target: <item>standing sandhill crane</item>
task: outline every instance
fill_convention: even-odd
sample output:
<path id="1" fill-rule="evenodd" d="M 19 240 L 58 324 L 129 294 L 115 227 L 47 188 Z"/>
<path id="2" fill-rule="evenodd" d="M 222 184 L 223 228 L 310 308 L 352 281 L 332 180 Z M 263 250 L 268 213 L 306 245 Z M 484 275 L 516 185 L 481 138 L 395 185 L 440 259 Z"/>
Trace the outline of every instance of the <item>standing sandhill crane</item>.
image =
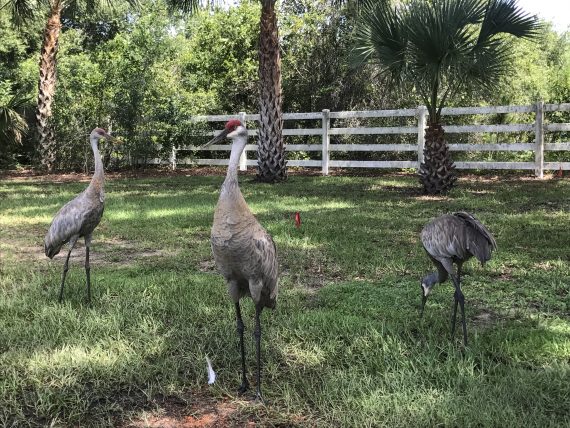
<path id="1" fill-rule="evenodd" d="M 239 335 L 242 364 L 242 383 L 239 389 L 240 394 L 244 392 L 250 387 L 246 377 L 244 342 L 244 326 L 241 315 L 239 300 L 245 296 L 250 296 L 255 304 L 255 323 L 254 336 L 256 341 L 257 365 L 257 380 L 256 399 L 262 400 L 261 389 L 261 370 L 260 347 L 261 335 L 260 316 L 264 307 L 275 309 L 278 287 L 278 266 L 276 248 L 272 238 L 254 217 L 240 191 L 238 180 L 238 170 L 239 158 L 246 145 L 248 133 L 244 125 L 238 120 L 229 120 L 222 133 L 207 143 L 205 147 L 228 138 L 232 140 L 231 152 L 227 174 L 221 189 L 219 198 L 215 211 L 211 235 L 211 247 L 217 267 L 226 280 L 230 297 L 234 301 L 236 313 L 237 329 Z"/>
<path id="2" fill-rule="evenodd" d="M 461 266 L 474 255 L 482 264 L 490 260 L 492 251 L 497 249 L 495 239 L 482 223 L 471 214 L 466 212 L 455 212 L 457 213 L 443 215 L 433 220 L 424 227 L 421 233 L 421 240 L 425 250 L 438 270 L 424 277 L 421 283 L 422 297 L 421 315 L 422 317 L 427 298 L 433 286 L 437 283 L 443 283 L 450 275 L 455 287 L 451 336 L 454 336 L 458 302 L 461 307 L 464 345 L 467 346 L 467 335 L 464 306 L 464 296 L 460 288 Z M 454 273 L 453 263 L 457 264 L 457 274 Z"/>
<path id="3" fill-rule="evenodd" d="M 69 242 L 70 248 L 65 261 L 59 296 L 59 303 L 63 298 L 64 286 L 70 255 L 78 239 L 83 236 L 85 240 L 85 266 L 87 282 L 87 301 L 91 301 L 89 255 L 92 233 L 100 221 L 104 210 L 104 172 L 103 165 L 98 148 L 98 141 L 102 138 L 114 140 L 103 128 L 95 128 L 91 133 L 89 138 L 93 152 L 95 165 L 95 171 L 89 186 L 75 198 L 63 206 L 55 216 L 44 239 L 45 254 L 51 259 L 58 254 L 63 246 Z"/>

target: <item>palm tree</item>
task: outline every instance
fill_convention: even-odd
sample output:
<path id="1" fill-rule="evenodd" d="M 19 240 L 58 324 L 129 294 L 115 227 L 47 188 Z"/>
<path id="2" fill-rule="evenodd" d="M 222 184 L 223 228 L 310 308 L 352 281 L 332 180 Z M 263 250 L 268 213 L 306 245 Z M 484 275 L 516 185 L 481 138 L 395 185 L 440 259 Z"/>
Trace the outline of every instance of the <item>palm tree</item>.
<path id="1" fill-rule="evenodd" d="M 38 94 L 36 113 L 36 128 L 38 133 L 41 162 L 46 169 L 51 172 L 54 168 L 57 149 L 53 127 L 51 123 L 52 115 L 52 104 L 54 99 L 56 88 L 57 55 L 62 13 L 67 10 L 71 11 L 77 10 L 82 6 L 85 12 L 90 13 L 103 6 L 102 0 L 8 0 L 8 4 L 11 8 L 13 19 L 17 25 L 32 19 L 39 13 L 45 13 L 47 18 L 43 33 L 43 38 L 40 56 L 39 67 Z M 105 0 L 106 6 L 113 7 L 113 0 Z M 133 5 L 137 4 L 139 0 L 126 0 L 128 4 Z"/>
<path id="2" fill-rule="evenodd" d="M 287 173 L 282 131 L 283 126 L 281 71 L 281 65 L 277 19 L 275 8 L 276 0 L 261 0 L 260 36 L 259 53 L 259 84 L 260 116 L 258 148 L 258 165 L 257 180 L 265 182 L 272 182 L 283 181 L 287 179 Z"/>
<path id="3" fill-rule="evenodd" d="M 415 90 L 427 106 L 429 117 L 425 137 L 424 161 L 420 166 L 420 180 L 426 193 L 433 194 L 445 193 L 453 187 L 456 177 L 441 123 L 441 112 L 447 101 L 462 91 L 469 89 L 491 90 L 508 71 L 510 55 L 510 44 L 507 35 L 526 38 L 534 38 L 539 27 L 537 17 L 530 16 L 518 7 L 516 0 L 412 0 L 392 8 L 388 1 L 370 2 L 364 9 L 356 29 L 353 56 L 353 65 L 374 61 L 393 86 Z"/>
<path id="4" fill-rule="evenodd" d="M 265 182 L 274 182 L 286 180 L 287 174 L 282 132 L 283 126 L 281 76 L 281 66 L 277 19 L 275 7 L 276 0 L 260 0 L 261 5 L 259 59 L 259 86 L 260 118 L 258 148 L 258 167 L 257 180 Z M 199 5 L 199 0 L 167 0 L 170 9 L 185 12 L 193 12 Z M 215 5 L 216 1 L 212 0 L 211 5 Z M 209 0 L 205 4 L 210 5 Z"/>

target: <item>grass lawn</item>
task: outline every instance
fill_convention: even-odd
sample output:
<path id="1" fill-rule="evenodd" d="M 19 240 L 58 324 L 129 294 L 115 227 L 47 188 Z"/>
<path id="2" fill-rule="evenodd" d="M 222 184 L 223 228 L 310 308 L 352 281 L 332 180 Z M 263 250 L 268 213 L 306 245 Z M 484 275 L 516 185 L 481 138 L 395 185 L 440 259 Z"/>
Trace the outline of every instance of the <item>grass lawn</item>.
<path id="1" fill-rule="evenodd" d="M 252 184 L 250 177 L 241 177 L 242 191 L 251 208 L 276 241 L 281 265 L 280 294 L 276 311 L 265 310 L 262 319 L 263 390 L 268 404 L 260 405 L 238 395 L 240 360 L 233 308 L 210 254 L 209 233 L 222 176 L 180 176 L 153 178 L 117 178 L 106 181 L 107 202 L 103 220 L 94 234 L 91 262 L 93 306 L 85 305 L 84 245 L 75 250 L 67 280 L 64 304 L 56 303 L 65 251 L 50 262 L 43 254 L 43 237 L 57 209 L 85 187 L 87 183 L 15 178 L 0 181 L 0 426 L 166 426 L 168 421 L 241 426 L 251 420 L 261 426 L 411 427 L 430 426 L 568 426 L 570 422 L 570 180 L 463 179 L 448 197 L 432 198 L 419 195 L 416 177 L 391 175 L 376 177 L 292 177 L 285 185 Z M 432 217 L 458 209 L 474 212 L 495 235 L 500 249 L 483 269 L 473 260 L 466 264 L 463 279 L 470 346 L 463 352 L 460 325 L 452 341 L 449 336 L 453 291 L 451 282 L 436 287 L 428 301 L 423 321 L 419 319 L 420 278 L 432 268 L 417 238 L 422 227 Z M 244 300 L 243 307 L 250 383 L 254 383 L 253 305 Z M 207 386 L 205 355 L 209 355 L 219 378 L 213 386 Z M 292 214 L 301 212 L 302 227 L 296 230 Z"/>

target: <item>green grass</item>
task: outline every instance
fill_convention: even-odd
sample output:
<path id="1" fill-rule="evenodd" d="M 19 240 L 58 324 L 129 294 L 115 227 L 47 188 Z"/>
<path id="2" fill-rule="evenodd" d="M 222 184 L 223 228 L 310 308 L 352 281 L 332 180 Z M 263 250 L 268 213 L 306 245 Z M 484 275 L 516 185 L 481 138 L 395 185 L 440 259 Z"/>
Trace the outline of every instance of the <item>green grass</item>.
<path id="1" fill-rule="evenodd" d="M 448 198 L 429 198 L 418 195 L 414 176 L 350 177 L 291 177 L 288 183 L 273 186 L 254 184 L 249 177 L 242 177 L 242 190 L 249 206 L 277 241 L 281 268 L 280 293 L 277 310 L 263 312 L 263 388 L 268 405 L 261 406 L 236 397 L 240 367 L 233 308 L 220 275 L 216 273 L 210 253 L 209 231 L 222 177 L 176 177 L 108 180 L 105 216 L 95 233 L 92 250 L 93 306 L 86 307 L 82 247 L 75 251 L 67 281 L 65 302 L 56 303 L 64 253 L 50 261 L 42 254 L 42 240 L 51 219 L 60 206 L 84 188 L 86 183 L 58 183 L 19 179 L 3 180 L 0 187 L 0 426 L 105 426 L 124 423 L 179 397 L 194 412 L 202 396 L 235 405 L 234 423 L 250 420 L 268 426 L 408 427 L 413 426 L 568 426 L 570 422 L 570 184 L 569 180 L 463 179 Z M 437 214 L 464 209 L 475 213 L 494 233 L 500 249 L 484 269 L 471 260 L 463 278 L 470 346 L 463 352 L 459 327 L 453 340 L 448 337 L 453 294 L 451 283 L 437 286 L 429 299 L 424 319 L 419 321 L 420 277 L 432 268 L 417 238 L 424 223 Z M 250 381 L 254 381 L 253 308 L 250 301 L 243 302 Z M 214 386 L 208 387 L 204 355 L 211 357 L 218 379 Z M 294 227 L 293 212 L 300 211 L 303 223 L 300 231 Z"/>

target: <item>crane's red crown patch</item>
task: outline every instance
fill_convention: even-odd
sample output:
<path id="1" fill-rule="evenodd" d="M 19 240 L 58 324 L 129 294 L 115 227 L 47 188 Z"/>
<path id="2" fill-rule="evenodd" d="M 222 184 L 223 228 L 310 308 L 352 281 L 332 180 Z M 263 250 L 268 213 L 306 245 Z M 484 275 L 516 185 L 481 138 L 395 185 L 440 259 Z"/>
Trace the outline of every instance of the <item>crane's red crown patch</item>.
<path id="1" fill-rule="evenodd" d="M 233 119 L 227 122 L 225 126 L 226 129 L 231 131 L 235 130 L 238 126 L 242 126 L 242 123 L 239 121 L 241 120 Z"/>

